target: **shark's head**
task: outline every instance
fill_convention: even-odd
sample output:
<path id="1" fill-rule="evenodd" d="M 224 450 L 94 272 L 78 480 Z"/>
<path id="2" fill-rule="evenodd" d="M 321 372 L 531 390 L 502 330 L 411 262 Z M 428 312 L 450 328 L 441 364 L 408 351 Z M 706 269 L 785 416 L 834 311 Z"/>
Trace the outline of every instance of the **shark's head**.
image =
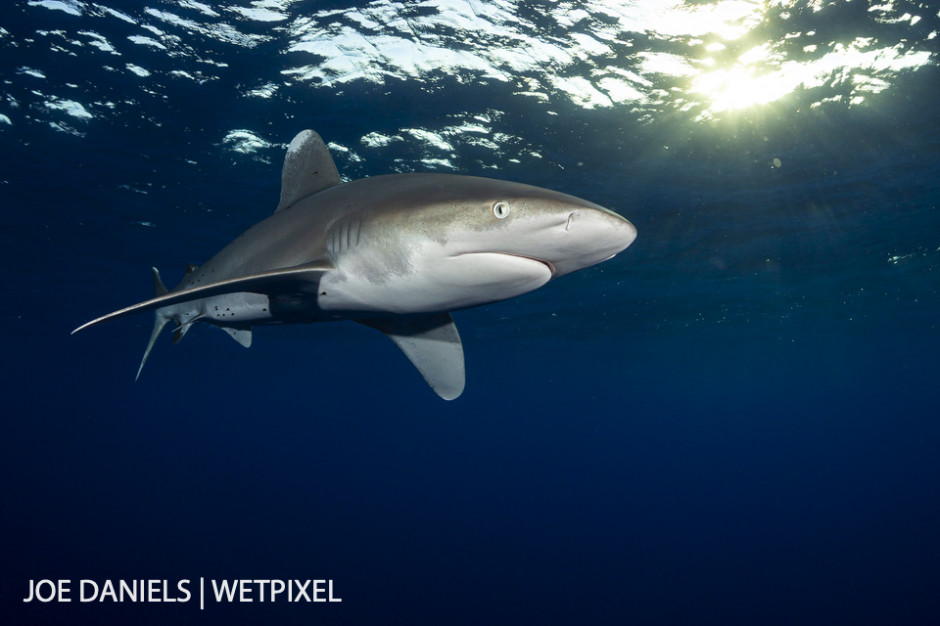
<path id="1" fill-rule="evenodd" d="M 467 177 L 462 177 L 459 184 L 446 191 L 455 195 L 450 202 L 451 227 L 448 231 L 448 248 L 453 255 L 495 254 L 513 256 L 538 262 L 546 266 L 554 278 L 607 260 L 630 245 L 636 237 L 636 229 L 629 221 L 616 213 L 591 202 L 563 193 L 519 183 Z"/>
<path id="2" fill-rule="evenodd" d="M 352 302 L 381 302 L 382 310 L 396 312 L 450 310 L 501 300 L 534 290 L 551 279 L 604 261 L 629 246 L 637 236 L 634 226 L 623 217 L 596 204 L 569 195 L 529 185 L 483 178 L 437 174 L 417 174 L 382 177 L 383 193 L 382 200 L 363 216 L 363 224 L 351 227 L 343 220 L 332 229 L 331 240 L 341 242 L 329 248 L 342 273 L 335 278 L 344 283 L 334 304 L 329 289 L 321 300 L 323 308 L 345 308 Z M 351 238 L 346 233 L 355 231 L 357 241 L 361 228 L 362 244 L 348 248 L 342 244 Z M 359 290 L 353 276 L 367 279 Z"/>

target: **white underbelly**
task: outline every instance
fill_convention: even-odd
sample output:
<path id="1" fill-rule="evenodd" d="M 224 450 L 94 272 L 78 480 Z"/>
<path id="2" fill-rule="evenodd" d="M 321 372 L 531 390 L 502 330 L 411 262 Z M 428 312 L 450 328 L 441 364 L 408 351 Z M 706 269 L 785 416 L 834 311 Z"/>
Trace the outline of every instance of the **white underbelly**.
<path id="1" fill-rule="evenodd" d="M 367 266 L 354 262 L 346 263 L 323 277 L 318 292 L 318 307 L 328 311 L 374 311 L 401 314 L 451 311 L 506 299 L 531 291 L 545 284 L 551 277 L 551 271 L 545 264 L 529 258 L 499 253 L 468 253 L 450 257 L 432 257 L 425 260 L 411 260 L 405 270 L 383 268 L 374 264 Z"/>

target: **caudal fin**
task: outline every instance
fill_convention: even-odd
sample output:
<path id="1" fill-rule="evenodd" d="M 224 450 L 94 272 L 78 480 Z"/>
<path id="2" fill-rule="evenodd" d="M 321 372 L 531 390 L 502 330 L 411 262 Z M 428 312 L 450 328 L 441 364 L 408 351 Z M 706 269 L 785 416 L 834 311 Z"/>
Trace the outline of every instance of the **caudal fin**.
<path id="1" fill-rule="evenodd" d="M 155 342 L 161 332 L 170 319 L 162 313 L 160 309 L 155 310 L 155 317 L 154 324 L 151 335 L 142 358 L 135 380 L 137 381 L 148 358 Z M 155 297 L 165 296 L 168 292 L 161 278 L 157 268 L 152 267 Z"/>

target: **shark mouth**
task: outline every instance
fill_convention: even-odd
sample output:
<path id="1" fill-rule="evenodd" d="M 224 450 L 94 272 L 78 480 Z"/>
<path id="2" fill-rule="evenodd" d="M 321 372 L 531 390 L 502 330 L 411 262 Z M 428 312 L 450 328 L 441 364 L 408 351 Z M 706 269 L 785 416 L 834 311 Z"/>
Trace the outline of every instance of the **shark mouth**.
<path id="1" fill-rule="evenodd" d="M 554 265 L 550 262 L 546 260 L 531 256 L 511 253 L 500 253 L 509 256 L 513 256 L 524 259 L 536 262 L 541 264 L 545 266 L 549 271 L 553 278 L 556 273 L 556 269 Z"/>
<path id="2" fill-rule="evenodd" d="M 523 254 L 499 251 L 495 251 L 488 254 L 500 255 L 503 256 L 516 258 L 534 262 L 544 266 L 548 269 L 552 277 L 554 277 L 556 273 L 556 268 L 553 263 L 544 259 Z M 461 256 L 464 254 L 475 254 L 473 253 L 463 253 L 456 256 Z"/>
<path id="3" fill-rule="evenodd" d="M 540 258 L 527 255 L 509 252 L 495 251 L 490 252 L 462 252 L 452 255 L 451 258 L 468 256 L 478 254 L 508 257 L 533 262 L 545 267 L 549 271 L 550 277 L 554 278 L 557 271 L 556 266 L 551 262 Z"/>

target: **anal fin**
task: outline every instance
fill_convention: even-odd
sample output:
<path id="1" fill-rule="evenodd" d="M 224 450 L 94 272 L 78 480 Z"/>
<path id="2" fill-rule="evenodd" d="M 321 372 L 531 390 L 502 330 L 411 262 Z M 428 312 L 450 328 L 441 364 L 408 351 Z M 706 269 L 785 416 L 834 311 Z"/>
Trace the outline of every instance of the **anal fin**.
<path id="1" fill-rule="evenodd" d="M 241 345 L 246 348 L 250 347 L 252 343 L 252 332 L 250 328 L 242 329 L 227 327 L 218 327 L 225 332 Z"/>
<path id="2" fill-rule="evenodd" d="M 451 316 L 447 313 L 413 315 L 363 319 L 355 321 L 384 332 L 405 354 L 435 392 L 445 400 L 451 400 L 460 396 L 465 387 L 465 370 L 463 348 L 457 329 Z"/>

